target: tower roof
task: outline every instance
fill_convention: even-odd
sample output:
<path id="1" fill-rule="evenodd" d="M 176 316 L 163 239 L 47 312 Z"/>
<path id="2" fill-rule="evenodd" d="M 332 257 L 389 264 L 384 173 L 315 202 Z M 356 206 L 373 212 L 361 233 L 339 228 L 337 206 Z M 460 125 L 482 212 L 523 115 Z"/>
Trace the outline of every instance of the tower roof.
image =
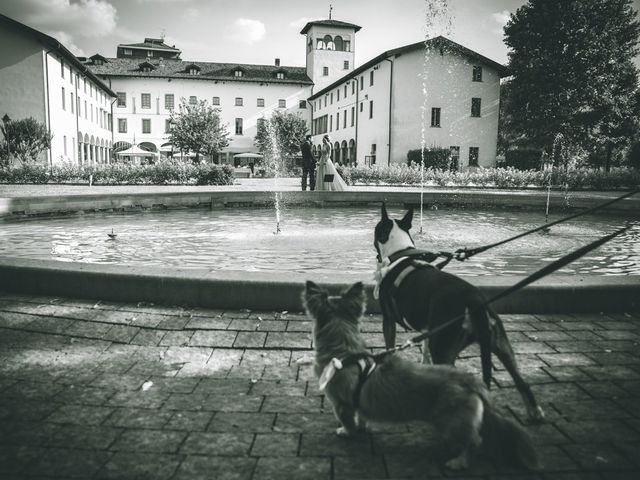
<path id="1" fill-rule="evenodd" d="M 315 25 L 352 29 L 357 33 L 362 27 L 354 24 L 330 19 L 325 20 L 319 20 L 308 22 L 299 33 L 306 34 L 309 29 Z"/>

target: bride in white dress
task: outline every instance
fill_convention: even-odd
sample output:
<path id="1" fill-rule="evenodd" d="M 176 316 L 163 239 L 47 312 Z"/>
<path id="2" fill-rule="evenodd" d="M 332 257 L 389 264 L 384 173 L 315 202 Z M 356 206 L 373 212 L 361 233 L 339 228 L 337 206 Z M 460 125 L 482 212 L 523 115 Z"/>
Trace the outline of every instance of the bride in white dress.
<path id="1" fill-rule="evenodd" d="M 315 191 L 346 191 L 348 188 L 345 182 L 337 171 L 334 164 L 331 159 L 332 151 L 331 141 L 328 135 L 323 136 L 323 142 L 321 148 L 321 157 L 318 163 L 318 167 L 316 175 L 316 180 Z"/>

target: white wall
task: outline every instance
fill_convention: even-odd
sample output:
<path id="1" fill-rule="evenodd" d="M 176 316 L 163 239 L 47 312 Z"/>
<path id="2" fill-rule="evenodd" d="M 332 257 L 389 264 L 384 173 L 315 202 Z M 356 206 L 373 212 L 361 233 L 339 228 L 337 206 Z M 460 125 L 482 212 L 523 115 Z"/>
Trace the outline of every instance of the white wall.
<path id="1" fill-rule="evenodd" d="M 299 100 L 306 100 L 309 95 L 310 87 L 290 84 L 223 81 L 217 81 L 202 79 L 122 77 L 109 77 L 111 89 L 117 92 L 127 92 L 127 108 L 118 107 L 114 102 L 114 141 L 124 141 L 134 143 L 151 142 L 159 149 L 163 143 L 167 142 L 168 136 L 165 132 L 165 121 L 170 118 L 170 110 L 165 108 L 165 94 L 173 94 L 176 110 L 182 97 L 189 101 L 189 96 L 196 96 L 198 100 L 205 100 L 211 105 L 213 96 L 220 97 L 220 105 L 222 122 L 228 125 L 230 144 L 226 151 L 238 152 L 257 151 L 253 141 L 257 131 L 257 120 L 263 117 L 268 117 L 273 110 L 278 108 L 278 100 L 286 99 L 286 109 L 302 116 L 308 124 L 310 117 L 310 108 L 299 109 Z M 151 93 L 151 108 L 141 108 L 141 93 Z M 243 136 L 235 135 L 235 118 L 243 118 Z M 142 134 L 142 118 L 151 120 L 151 134 Z M 118 121 L 121 117 L 127 119 L 127 133 L 118 133 Z M 235 106 L 235 97 L 243 97 L 243 106 Z M 264 98 L 264 107 L 257 107 L 257 98 Z"/>
<path id="2" fill-rule="evenodd" d="M 429 50 L 426 80 L 427 97 L 424 124 L 426 147 L 437 146 L 441 147 L 460 146 L 460 166 L 464 169 L 468 165 L 469 147 L 479 147 L 479 166 L 495 166 L 499 105 L 499 76 L 496 70 L 483 64 L 483 82 L 472 82 L 472 70 L 475 63 L 465 56 L 445 52 L 443 56 L 436 50 Z M 423 123 L 421 117 L 423 104 L 422 77 L 424 69 L 424 50 L 418 50 L 403 55 L 395 59 L 394 71 L 392 145 L 392 163 L 405 163 L 407 150 L 420 148 Z M 481 118 L 471 117 L 471 97 L 481 97 Z M 430 126 L 432 107 L 441 107 L 441 128 Z"/>

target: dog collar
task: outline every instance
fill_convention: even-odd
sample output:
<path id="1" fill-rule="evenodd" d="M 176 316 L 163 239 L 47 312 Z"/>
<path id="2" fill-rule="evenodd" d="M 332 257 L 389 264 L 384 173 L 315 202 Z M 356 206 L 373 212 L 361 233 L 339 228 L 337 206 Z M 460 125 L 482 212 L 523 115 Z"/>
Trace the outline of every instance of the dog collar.
<path id="1" fill-rule="evenodd" d="M 350 354 L 342 360 L 333 357 L 324 369 L 319 380 L 319 391 L 324 391 L 339 369 L 340 370 L 351 365 L 358 365 L 360 372 L 358 382 L 354 391 L 353 398 L 353 404 L 356 409 L 359 405 L 359 400 L 361 389 L 366 381 L 376 368 L 377 364 L 370 353 Z"/>

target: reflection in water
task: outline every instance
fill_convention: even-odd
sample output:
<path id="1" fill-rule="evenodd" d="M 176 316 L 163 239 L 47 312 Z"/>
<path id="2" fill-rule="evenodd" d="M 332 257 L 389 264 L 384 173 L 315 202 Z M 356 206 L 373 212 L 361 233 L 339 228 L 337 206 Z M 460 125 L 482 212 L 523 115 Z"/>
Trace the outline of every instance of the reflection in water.
<path id="1" fill-rule="evenodd" d="M 189 210 L 124 214 L 111 214 L 5 222 L 0 229 L 0 255 L 90 263 L 171 266 L 227 270 L 334 273 L 370 274 L 374 268 L 373 229 L 379 217 L 379 208 L 326 208 L 322 209 L 290 209 L 283 221 L 282 234 L 273 235 L 273 211 L 268 209 Z M 548 234 L 537 233 L 482 253 L 465 262 L 452 262 L 446 269 L 464 275 L 523 274 L 532 272 L 569 252 L 624 225 L 625 218 L 609 216 L 587 216 L 555 226 Z M 453 251 L 461 247 L 476 247 L 507 238 L 539 225 L 541 214 L 528 212 L 476 211 L 439 209 L 425 211 L 425 233 L 415 240 L 419 248 Z M 635 218 L 629 231 L 563 269 L 559 273 L 589 273 L 599 275 L 640 274 L 640 219 Z M 116 240 L 109 240 L 105 235 L 112 227 L 118 235 Z M 397 218 L 403 212 L 389 212 Z"/>

